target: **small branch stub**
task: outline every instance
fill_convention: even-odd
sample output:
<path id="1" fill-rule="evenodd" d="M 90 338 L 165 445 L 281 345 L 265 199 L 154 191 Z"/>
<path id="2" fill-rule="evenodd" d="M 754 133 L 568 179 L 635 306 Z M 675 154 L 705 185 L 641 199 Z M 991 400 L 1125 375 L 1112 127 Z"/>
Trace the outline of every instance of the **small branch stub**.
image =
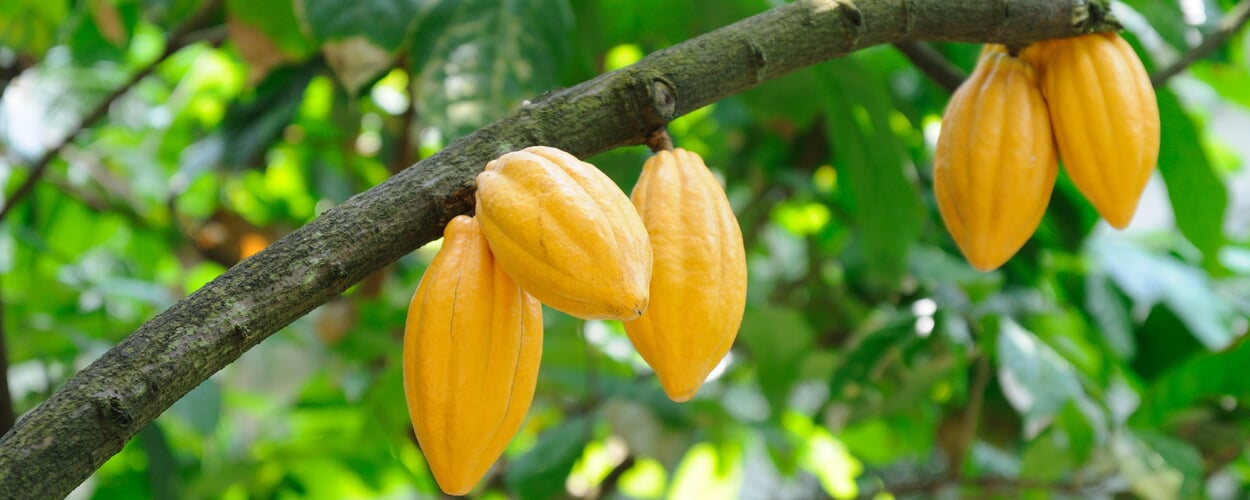
<path id="1" fill-rule="evenodd" d="M 662 150 L 671 151 L 674 149 L 673 142 L 665 127 L 662 127 L 655 130 L 648 135 L 646 142 L 646 144 L 652 152 L 657 152 Z"/>

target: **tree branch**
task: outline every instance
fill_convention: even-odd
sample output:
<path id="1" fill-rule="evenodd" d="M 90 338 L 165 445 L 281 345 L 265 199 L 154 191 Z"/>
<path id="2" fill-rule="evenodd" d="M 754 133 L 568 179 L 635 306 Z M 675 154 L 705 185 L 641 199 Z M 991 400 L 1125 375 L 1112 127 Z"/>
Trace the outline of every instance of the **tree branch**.
<path id="1" fill-rule="evenodd" d="M 1162 86 L 1170 79 L 1195 62 L 1209 55 L 1216 49 L 1221 46 L 1250 19 L 1250 2 L 1242 2 L 1237 5 L 1222 18 L 1217 28 L 1206 36 L 1200 44 L 1192 48 L 1180 56 L 1176 61 L 1161 69 L 1151 76 L 1151 82 L 1155 88 Z"/>
<path id="2" fill-rule="evenodd" d="M 894 47 L 931 79 L 949 93 L 953 93 L 966 78 L 967 74 L 948 60 L 939 52 L 931 46 L 920 42 L 906 41 L 893 43 Z"/>
<path id="3" fill-rule="evenodd" d="M 0 221 L 35 188 L 51 163 L 69 143 L 87 128 L 105 116 L 113 103 L 144 79 L 155 71 L 158 66 L 174 54 L 188 45 L 191 34 L 216 13 L 223 0 L 209 0 L 193 15 L 168 37 L 164 50 L 158 57 L 135 73 L 130 79 L 104 97 L 92 110 L 82 117 L 78 123 L 61 141 L 44 151 L 31 166 L 29 174 L 12 194 L 5 198 L 4 204 L 0 209 Z"/>
<path id="4" fill-rule="evenodd" d="M 7 375 L 9 366 L 6 343 L 4 312 L 4 302 L 0 298 L 0 431 L 6 432 L 13 427 L 15 420 L 15 414 L 14 403 L 9 388 L 9 383 Z M 2 285 L 0 285 L 0 290 L 2 290 Z"/>
<path id="5" fill-rule="evenodd" d="M 650 133 L 676 117 L 789 72 L 871 46 L 909 40 L 1017 43 L 1117 28 L 1107 16 L 1107 0 L 879 0 L 875 1 L 799 0 L 652 54 L 634 65 L 537 98 L 509 116 L 453 142 L 443 150 L 349 200 L 241 263 L 158 315 L 71 379 L 46 401 L 19 419 L 15 427 L 0 439 L 0 498 L 63 497 L 120 449 L 136 432 L 194 387 L 276 331 L 334 297 L 370 273 L 438 237 L 446 221 L 473 208 L 473 178 L 490 161 L 503 153 L 542 143 L 584 157 L 620 146 L 642 144 Z"/>

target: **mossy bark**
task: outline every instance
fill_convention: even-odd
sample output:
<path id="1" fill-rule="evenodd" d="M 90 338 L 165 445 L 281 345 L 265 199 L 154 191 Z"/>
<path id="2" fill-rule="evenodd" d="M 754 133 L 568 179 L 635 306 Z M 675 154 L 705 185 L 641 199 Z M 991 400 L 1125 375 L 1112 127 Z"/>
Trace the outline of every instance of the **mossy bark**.
<path id="1" fill-rule="evenodd" d="M 509 116 L 451 143 L 445 149 L 349 200 L 238 265 L 149 321 L 81 372 L 38 407 L 20 418 L 14 428 L 0 439 L 0 498 L 55 498 L 65 496 L 171 404 L 253 346 L 378 269 L 440 236 L 443 226 L 455 215 L 472 212 L 474 177 L 493 157 L 532 145 L 550 145 L 583 157 L 624 145 L 644 144 L 649 136 L 672 119 L 786 73 L 874 45 L 904 41 L 998 42 L 1011 44 L 1119 28 L 1108 15 L 1107 0 L 799 0 L 653 54 L 634 65 L 534 99 Z"/>

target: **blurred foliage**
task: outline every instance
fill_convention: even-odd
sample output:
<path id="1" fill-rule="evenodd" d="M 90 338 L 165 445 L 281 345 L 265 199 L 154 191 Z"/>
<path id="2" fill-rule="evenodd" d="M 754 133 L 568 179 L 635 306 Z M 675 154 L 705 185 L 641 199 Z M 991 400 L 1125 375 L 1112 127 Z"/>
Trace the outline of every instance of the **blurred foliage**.
<path id="1" fill-rule="evenodd" d="M 931 194 L 931 155 L 948 95 L 888 46 L 802 70 L 684 116 L 669 127 L 677 145 L 700 153 L 725 181 L 749 248 L 750 298 L 738 343 L 693 402 L 668 402 L 617 322 L 579 321 L 550 310 L 537 399 L 521 432 L 476 493 L 486 498 L 755 498 L 870 497 L 883 486 L 905 496 L 1244 498 L 1250 494 L 1247 319 L 1250 314 L 1250 91 L 1250 37 L 1243 32 L 1158 90 L 1164 134 L 1158 172 L 1131 227 L 1110 230 L 1063 176 L 1037 235 L 1002 270 L 981 274 L 965 264 L 940 222 Z M 109 107 L 105 119 L 81 132 L 0 228 L 0 275 L 10 383 L 18 412 L 28 410 L 149 317 L 296 227 L 546 90 L 568 86 L 780 3 L 775 0 L 515 0 L 503 2 L 436 0 L 227 0 L 179 51 Z M 399 353 L 406 303 L 438 246 L 437 241 L 402 259 L 272 337 L 183 398 L 103 466 L 73 498 L 402 498 L 439 496 L 412 435 L 403 401 Z M 0 73 L 19 77 L 0 81 L 0 186 L 9 194 L 30 174 L 29 163 L 110 92 L 156 59 L 175 30 L 206 0 L 0 0 Z M 1133 0 L 1116 6 L 1129 38 L 1151 69 L 1168 64 L 1214 29 L 1235 0 Z M 590 159 L 629 191 L 648 152 L 626 147 Z M 966 71 L 977 55 L 977 46 L 940 43 L 937 48 Z"/>

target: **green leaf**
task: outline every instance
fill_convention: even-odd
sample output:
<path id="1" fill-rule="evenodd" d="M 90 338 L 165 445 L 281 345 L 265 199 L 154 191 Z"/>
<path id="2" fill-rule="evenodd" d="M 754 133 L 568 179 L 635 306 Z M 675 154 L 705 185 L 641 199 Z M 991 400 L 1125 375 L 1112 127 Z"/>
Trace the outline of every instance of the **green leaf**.
<path id="1" fill-rule="evenodd" d="M 1245 367 L 1250 366 L 1250 342 L 1242 341 L 1232 348 L 1223 352 L 1201 355 L 1193 358 L 1159 376 L 1144 394 L 1140 408 L 1132 417 L 1135 422 L 1152 425 L 1161 425 L 1171 416 L 1205 399 L 1221 395 L 1231 395 L 1244 398 L 1250 396 L 1250 386 L 1245 379 Z"/>
<path id="2" fill-rule="evenodd" d="M 845 184 L 837 190 L 851 217 L 859 238 L 858 254 L 852 256 L 863 263 L 866 283 L 872 288 L 882 291 L 896 290 L 905 274 L 908 254 L 919 234 L 924 215 L 920 202 L 920 196 L 912 165 L 907 160 L 907 148 L 894 131 L 895 115 L 901 118 L 888 91 L 891 84 L 878 73 L 868 70 L 852 57 L 833 61 L 825 74 L 836 98 L 829 101 L 826 117 L 834 165 Z"/>
<path id="3" fill-rule="evenodd" d="M 463 0 L 441 3 L 419 22 L 410 45 L 411 64 L 420 115 L 450 138 L 461 136 L 501 117 L 527 99 L 556 87 L 572 20 L 571 12 L 566 0 L 522 0 L 503 2 L 488 0 Z"/>
<path id="4" fill-rule="evenodd" d="M 1180 495 L 1181 488 L 1185 481 L 1184 475 L 1174 467 L 1147 443 L 1131 432 L 1118 434 L 1112 449 L 1116 456 L 1121 474 L 1128 483 L 1133 493 L 1146 500 L 1160 500 L 1182 498 L 1187 498 Z"/>
<path id="5" fill-rule="evenodd" d="M 749 307 L 745 312 L 738 339 L 747 347 L 752 360 L 756 363 L 757 377 L 761 389 L 772 408 L 771 417 L 779 418 L 787 403 L 791 388 L 797 380 L 803 358 L 811 350 L 812 330 L 798 311 L 780 308 L 755 309 Z"/>
<path id="6" fill-rule="evenodd" d="M 1121 238 L 1113 236 L 1103 236 L 1090 239 L 1086 250 L 1096 262 L 1135 303 L 1135 307 L 1149 307 L 1161 302 L 1180 318 L 1190 332 L 1209 349 L 1219 349 L 1228 345 L 1233 339 L 1234 310 L 1214 290 L 1209 277 L 1199 269 L 1188 265 L 1171 256 L 1153 254 Z"/>
<path id="7" fill-rule="evenodd" d="M 300 59 L 311 55 L 317 48 L 302 31 L 297 15 L 295 1 L 271 1 L 227 0 L 227 8 L 230 14 L 239 20 L 255 27 L 265 34 L 284 55 L 293 59 Z M 359 8 L 362 4 L 367 5 L 372 2 L 353 2 L 349 5 Z"/>
<path id="8" fill-rule="evenodd" d="M 886 328 L 870 333 L 857 343 L 845 357 L 835 371 L 830 381 L 830 394 L 840 398 L 849 384 L 870 382 L 870 375 L 875 365 L 888 351 L 905 347 L 915 342 L 917 338 L 912 325 L 908 324 Z"/>
<path id="9" fill-rule="evenodd" d="M 300 3 L 296 7 L 314 40 L 324 42 L 362 35 L 387 51 L 394 51 L 402 45 L 412 25 L 423 9 L 438 4 L 454 3 L 447 0 L 295 0 Z"/>
<path id="10" fill-rule="evenodd" d="M 1184 479 L 1177 498 L 1201 498 L 1203 486 L 1205 482 L 1203 456 L 1193 444 L 1173 438 L 1156 430 L 1142 429 L 1133 431 L 1141 442 L 1160 456 L 1169 467 L 1182 474 Z"/>
<path id="11" fill-rule="evenodd" d="M 584 416 L 574 416 L 558 425 L 543 432 L 535 446 L 523 455 L 510 463 L 505 474 L 505 482 L 521 499 L 537 499 L 554 498 L 564 491 L 565 480 L 576 462 L 582 455 L 583 451 L 590 441 L 593 421 Z"/>
<path id="12" fill-rule="evenodd" d="M 1045 418 L 1057 414 L 1069 400 L 1083 394 L 1074 370 L 1070 364 L 1033 334 L 1009 319 L 1003 318 L 1000 323 L 1000 330 L 997 340 L 999 379 L 1005 397 L 1023 416 L 1034 418 Z"/>
<path id="13" fill-rule="evenodd" d="M 1228 194 L 1221 178 L 1217 175 L 1202 146 L 1202 132 L 1184 110 L 1175 95 L 1166 89 L 1158 89 L 1157 94 L 1163 132 L 1161 136 L 1158 168 L 1166 184 L 1178 227 L 1186 238 L 1204 254 L 1203 265 L 1209 271 L 1219 270 L 1218 251 L 1225 242 L 1223 231 L 1224 217 L 1228 202 Z"/>
<path id="14" fill-rule="evenodd" d="M 248 101 L 235 102 L 227 110 L 220 129 L 222 144 L 218 147 L 204 146 L 204 154 L 219 153 L 222 161 L 228 168 L 239 169 L 247 166 L 260 155 L 264 153 L 273 142 L 280 138 L 282 132 L 295 116 L 302 101 L 305 89 L 320 69 L 320 63 L 313 61 L 299 67 L 279 69 L 273 72 L 257 87 L 255 97 Z M 202 164 L 207 158 L 199 157 L 194 160 L 194 164 Z M 200 142 L 217 140 L 210 136 Z M 194 170 L 193 166 L 183 165 L 189 170 Z"/>
<path id="15" fill-rule="evenodd" d="M 177 468 L 178 463 L 160 426 L 153 422 L 142 428 L 136 437 L 146 454 L 148 466 L 147 477 L 151 491 L 151 498 L 158 500 L 171 500 L 179 498 L 179 480 Z"/>
<path id="16" fill-rule="evenodd" d="M 1060 479 L 1077 465 L 1073 452 L 1066 444 L 1061 442 L 1056 433 L 1052 431 L 1044 433 L 1028 443 L 1020 460 L 1020 474 L 1022 478 L 1040 481 L 1051 481 Z"/>
<path id="17" fill-rule="evenodd" d="M 1117 295 L 1110 277 L 1100 269 L 1089 273 L 1085 279 L 1085 309 L 1092 318 L 1102 338 L 1118 357 L 1129 360 L 1135 355 L 1137 346 L 1132 331 L 1124 301 Z"/>

